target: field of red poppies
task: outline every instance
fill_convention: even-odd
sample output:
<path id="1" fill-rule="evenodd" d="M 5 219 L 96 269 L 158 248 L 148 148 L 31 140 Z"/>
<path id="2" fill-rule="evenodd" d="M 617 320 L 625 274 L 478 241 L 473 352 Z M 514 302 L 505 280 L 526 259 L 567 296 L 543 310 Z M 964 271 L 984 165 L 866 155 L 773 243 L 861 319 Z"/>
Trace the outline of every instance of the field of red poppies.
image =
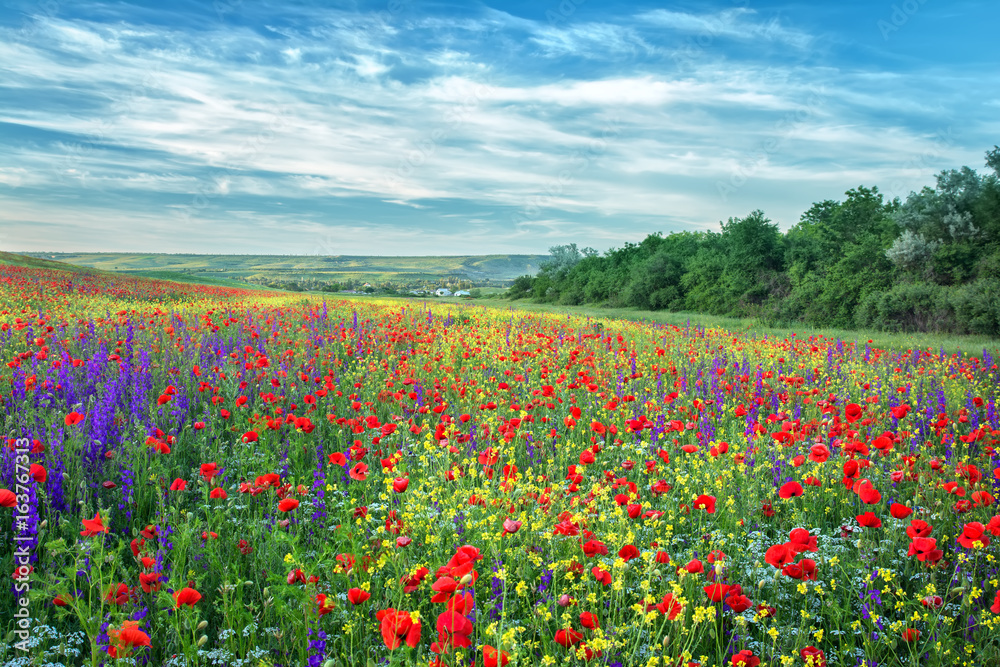
<path id="1" fill-rule="evenodd" d="M 989 355 L 946 355 L 934 349 L 885 351 L 805 333 L 782 340 L 690 326 L 679 327 L 388 301 L 325 302 L 307 297 L 0 266 L 0 404 L 5 442 L 0 470 L 0 556 L 12 575 L 0 592 L 4 636 L 0 656 L 8 665 L 436 665 L 790 666 L 1000 665 L 1000 511 L 994 499 L 1000 479 L 997 364 Z"/>

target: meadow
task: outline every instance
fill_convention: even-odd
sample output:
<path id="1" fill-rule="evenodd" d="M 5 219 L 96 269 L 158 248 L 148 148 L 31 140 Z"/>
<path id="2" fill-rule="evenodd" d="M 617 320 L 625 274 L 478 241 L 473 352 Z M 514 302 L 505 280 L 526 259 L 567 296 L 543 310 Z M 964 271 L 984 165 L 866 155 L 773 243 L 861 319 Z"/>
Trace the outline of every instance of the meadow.
<path id="1" fill-rule="evenodd" d="M 398 288 L 436 285 L 459 280 L 481 284 L 506 284 L 519 276 L 536 272 L 547 255 L 416 256 L 409 257 L 379 256 L 336 256 L 168 254 L 156 253 L 28 253 L 34 258 L 76 266 L 116 272 L 145 277 L 234 286 L 235 282 L 252 282 L 263 279 L 281 282 L 298 282 L 310 289 L 321 283 L 394 285 Z"/>
<path id="2" fill-rule="evenodd" d="M 372 299 L 345 300 L 18 266 L 0 266 L 0 407 L 6 444 L 0 465 L 0 554 L 13 576 L 0 591 L 4 635 L 0 658 L 10 665 L 460 665 L 759 666 L 1000 665 L 1000 512 L 994 499 L 1000 480 L 997 360 L 989 353 L 946 353 L 938 346 L 901 349 L 800 332 L 768 337 L 723 327 L 591 318 L 583 315 Z"/>

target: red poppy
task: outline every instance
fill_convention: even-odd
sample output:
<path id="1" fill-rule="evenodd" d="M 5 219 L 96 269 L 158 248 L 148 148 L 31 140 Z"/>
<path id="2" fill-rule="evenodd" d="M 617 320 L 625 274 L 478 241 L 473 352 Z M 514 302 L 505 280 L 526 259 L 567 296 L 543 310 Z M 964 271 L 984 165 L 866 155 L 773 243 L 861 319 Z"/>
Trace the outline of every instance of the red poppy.
<path id="1" fill-rule="evenodd" d="M 914 519 L 906 530 L 907 535 L 912 539 L 919 537 L 928 537 L 934 528 L 929 524 L 922 520 Z"/>
<path id="2" fill-rule="evenodd" d="M 579 617 L 581 625 L 585 628 L 590 629 L 599 629 L 600 627 L 599 620 L 597 616 L 591 612 L 582 612 Z"/>
<path id="3" fill-rule="evenodd" d="M 619 550 L 618 555 L 622 559 L 627 562 L 631 560 L 640 556 L 640 553 L 637 548 L 633 545 L 629 544 L 624 546 Z"/>
<path id="4" fill-rule="evenodd" d="M 802 486 L 799 482 L 791 481 L 782 486 L 779 491 L 779 496 L 783 499 L 788 499 L 792 497 L 797 497 L 802 496 L 804 491 Z"/>
<path id="5" fill-rule="evenodd" d="M 601 567 L 596 566 L 591 569 L 591 573 L 595 579 L 606 587 L 612 583 L 612 578 L 610 572 L 602 569 Z"/>
<path id="6" fill-rule="evenodd" d="M 105 533 L 109 533 L 109 528 L 103 525 L 100 515 L 98 512 L 92 520 L 82 519 L 81 522 L 85 528 L 80 534 L 84 537 L 89 537 L 101 532 Z"/>
<path id="7" fill-rule="evenodd" d="M 943 557 L 943 551 L 936 548 L 936 538 L 918 537 L 912 540 L 909 546 L 908 556 L 916 555 L 919 561 L 923 562 L 936 563 Z"/>
<path id="8" fill-rule="evenodd" d="M 515 534 L 520 528 L 523 522 L 514 520 L 508 518 L 504 520 L 503 525 L 505 535 L 506 534 Z"/>
<path id="9" fill-rule="evenodd" d="M 0 489 L 0 507 L 11 508 L 16 507 L 17 503 L 17 496 L 11 491 L 7 489 Z"/>
<path id="10" fill-rule="evenodd" d="M 210 498 L 215 499 L 227 499 L 228 495 L 226 491 L 221 487 L 215 487 L 210 493 Z"/>
<path id="11" fill-rule="evenodd" d="M 661 602 L 656 605 L 656 609 L 662 614 L 668 617 L 669 620 L 674 620 L 683 610 L 683 606 L 675 599 L 671 593 L 667 593 L 662 599 Z"/>
<path id="12" fill-rule="evenodd" d="M 39 484 L 44 484 L 47 479 L 47 471 L 41 464 L 31 464 L 29 470 L 30 476 Z"/>
<path id="13" fill-rule="evenodd" d="M 716 497 L 702 494 L 697 497 L 694 502 L 694 509 L 704 509 L 708 514 L 715 514 Z"/>
<path id="14" fill-rule="evenodd" d="M 200 467 L 200 474 L 210 485 L 214 478 L 220 472 L 216 463 L 212 462 L 213 463 L 202 464 Z"/>
<path id="15" fill-rule="evenodd" d="M 1000 614 L 1000 591 L 997 591 L 994 601 L 990 609 L 994 614 Z"/>
<path id="16" fill-rule="evenodd" d="M 909 516 L 912 512 L 912 510 L 904 505 L 897 503 L 892 503 L 890 507 L 890 513 L 894 518 L 899 519 L 903 519 Z"/>
<path id="17" fill-rule="evenodd" d="M 449 610 L 438 615 L 436 622 L 436 627 L 439 639 L 438 646 L 440 650 L 434 652 L 445 652 L 447 648 L 455 647 L 466 648 L 472 644 L 467 636 L 473 632 L 474 626 L 464 615 Z M 434 645 L 431 650 L 434 651 Z"/>
<path id="18" fill-rule="evenodd" d="M 172 594 L 175 600 L 175 607 L 179 609 L 182 606 L 186 605 L 193 608 L 196 603 L 202 598 L 201 594 L 193 588 L 189 587 L 186 587 Z"/>
<path id="19" fill-rule="evenodd" d="M 568 648 L 582 641 L 583 635 L 577 631 L 571 628 L 558 630 L 554 637 L 554 641 L 564 647 Z"/>
<path id="20" fill-rule="evenodd" d="M 800 650 L 800 656 L 808 667 L 827 667 L 827 665 L 824 652 L 816 647 L 809 646 Z"/>
<path id="21" fill-rule="evenodd" d="M 812 535 L 809 531 L 803 528 L 795 528 L 790 531 L 789 538 L 789 545 L 796 549 L 796 553 L 804 551 L 809 551 L 813 552 L 817 551 L 818 547 L 817 537 Z"/>
<path id="22" fill-rule="evenodd" d="M 855 490 L 864 504 L 876 504 L 881 501 L 881 495 L 879 491 L 873 487 L 870 481 L 866 479 L 861 479 L 855 486 Z"/>
<path id="23" fill-rule="evenodd" d="M 108 654 L 113 658 L 126 657 L 135 647 L 151 647 L 150 637 L 144 632 L 138 629 L 139 622 L 134 620 L 124 621 L 120 629 L 108 628 L 109 641 L 107 649 Z"/>
<path id="24" fill-rule="evenodd" d="M 771 546 L 765 553 L 765 561 L 777 569 L 781 569 L 787 564 L 793 561 L 798 551 L 788 543 Z"/>
<path id="25" fill-rule="evenodd" d="M 704 565 L 699 559 L 693 559 L 684 566 L 684 568 L 687 572 L 693 574 L 704 573 Z"/>
<path id="26" fill-rule="evenodd" d="M 159 590 L 161 586 L 160 577 L 163 576 L 159 573 L 154 572 L 152 573 L 140 573 L 139 577 L 142 590 L 146 593 L 155 592 Z"/>
<path id="27" fill-rule="evenodd" d="M 279 502 L 278 510 L 285 513 L 290 512 L 298 508 L 300 503 L 297 499 L 289 498 L 285 498 Z"/>
<path id="28" fill-rule="evenodd" d="M 404 642 L 411 648 L 415 648 L 419 642 L 421 633 L 421 622 L 412 618 L 410 612 L 390 608 L 376 612 L 376 618 L 380 623 L 380 630 L 387 648 L 394 650 Z"/>
<path id="29" fill-rule="evenodd" d="M 342 466 L 347 464 L 347 460 L 344 454 L 340 452 L 336 452 L 329 455 L 329 463 L 338 466 Z"/>
<path id="30" fill-rule="evenodd" d="M 754 656 L 751 650 L 743 650 L 731 656 L 731 664 L 735 667 L 757 667 L 760 663 L 760 659 Z"/>
<path id="31" fill-rule="evenodd" d="M 326 615 L 334 610 L 335 606 L 333 602 L 328 600 L 327 595 L 320 593 L 315 596 L 315 600 L 317 605 L 317 614 L 320 616 Z"/>
<path id="32" fill-rule="evenodd" d="M 725 600 L 725 604 L 729 606 L 733 611 L 738 614 L 749 609 L 752 605 L 751 600 L 743 594 L 735 595 L 730 594 Z"/>
<path id="33" fill-rule="evenodd" d="M 873 513 L 869 511 L 861 515 L 856 516 L 859 525 L 863 527 L 876 528 L 883 526 L 881 520 Z"/>
<path id="34" fill-rule="evenodd" d="M 348 601 L 353 605 L 357 605 L 367 601 L 370 597 L 370 592 L 358 588 L 350 588 L 347 593 Z"/>
<path id="35" fill-rule="evenodd" d="M 118 585 L 112 584 L 105 596 L 105 600 L 119 606 L 127 603 L 131 597 L 132 591 L 127 585 L 123 583 L 116 584 Z"/>
<path id="36" fill-rule="evenodd" d="M 182 491 L 186 490 L 187 482 L 181 478 L 177 478 L 170 484 L 169 490 L 174 491 Z"/>
<path id="37" fill-rule="evenodd" d="M 401 493 L 405 492 L 408 486 L 408 477 L 396 477 L 393 482 L 393 490 L 397 493 Z"/>
<path id="38" fill-rule="evenodd" d="M 367 464 L 358 461 L 351 469 L 349 473 L 350 478 L 359 481 L 365 481 L 367 476 L 368 468 Z"/>
<path id="39" fill-rule="evenodd" d="M 853 423 L 861 417 L 863 411 L 861 405 L 854 403 L 850 403 L 845 408 L 845 417 L 849 423 Z"/>
<path id="40" fill-rule="evenodd" d="M 727 594 L 730 588 L 730 586 L 722 584 L 716 583 L 705 587 L 704 586 L 705 595 L 714 603 L 718 603 L 723 601 Z"/>
<path id="41" fill-rule="evenodd" d="M 401 583 L 404 587 L 404 593 L 408 594 L 411 593 L 417 589 L 424 578 L 430 571 L 425 567 L 420 567 L 412 575 L 401 578 Z"/>
<path id="42" fill-rule="evenodd" d="M 482 646 L 484 667 L 503 667 L 509 663 L 510 659 L 509 654 L 503 651 L 499 651 L 489 644 Z"/>
<path id="43" fill-rule="evenodd" d="M 963 527 L 962 534 L 958 536 L 957 540 L 963 547 L 971 549 L 989 546 L 990 542 L 990 538 L 986 535 L 986 528 L 982 523 L 976 522 L 970 522 Z"/>
<path id="44" fill-rule="evenodd" d="M 73 426 L 79 423 L 85 419 L 85 415 L 74 411 L 67 414 L 63 421 L 66 426 Z"/>
<path id="45" fill-rule="evenodd" d="M 904 642 L 911 643 L 918 641 L 921 635 L 920 630 L 913 628 L 907 628 L 902 631 L 901 636 Z"/>
<path id="46" fill-rule="evenodd" d="M 821 463 L 826 461 L 830 457 L 830 452 L 829 448 L 822 444 L 816 444 L 811 447 L 809 458 L 812 461 Z"/>

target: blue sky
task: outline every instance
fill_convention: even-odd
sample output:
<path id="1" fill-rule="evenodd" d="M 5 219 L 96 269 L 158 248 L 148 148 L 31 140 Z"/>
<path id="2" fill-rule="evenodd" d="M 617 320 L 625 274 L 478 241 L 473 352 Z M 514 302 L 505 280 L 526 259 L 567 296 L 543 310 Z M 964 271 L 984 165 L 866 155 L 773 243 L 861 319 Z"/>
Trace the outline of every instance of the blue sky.
<path id="1" fill-rule="evenodd" d="M 253 2 L 246 0 L 99 3 L 34 0 L 0 5 L 0 248 L 11 250 L 380 255 L 534 253 L 570 241 L 604 250 L 658 231 L 717 229 L 718 221 L 759 208 L 786 229 L 815 201 L 840 198 L 848 188 L 872 184 L 894 197 L 932 183 L 936 171 L 966 165 L 982 170 L 984 152 L 1000 140 L 1000 66 L 995 41 L 1000 2 L 926 0 L 827 3 L 735 1 L 654 3 L 589 0 L 482 2 Z"/>

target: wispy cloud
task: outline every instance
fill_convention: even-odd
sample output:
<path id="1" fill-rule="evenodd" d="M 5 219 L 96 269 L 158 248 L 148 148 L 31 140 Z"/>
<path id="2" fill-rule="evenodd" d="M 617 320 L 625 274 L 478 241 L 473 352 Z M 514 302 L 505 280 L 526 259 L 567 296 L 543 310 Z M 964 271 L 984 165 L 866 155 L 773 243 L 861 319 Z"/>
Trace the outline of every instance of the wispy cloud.
<path id="1" fill-rule="evenodd" d="M 760 206 L 787 225 L 814 200 L 837 196 L 849 187 L 895 178 L 916 189 L 930 178 L 925 168 L 978 162 L 993 116 L 947 103 L 958 79 L 941 67 L 897 72 L 769 56 L 743 57 L 725 45 L 770 44 L 785 50 L 808 51 L 822 38 L 788 20 L 737 8 L 695 13 L 659 9 L 636 14 L 592 11 L 559 23 L 517 16 L 503 7 L 468 9 L 455 18 L 412 7 L 394 17 L 301 4 L 282 15 L 248 4 L 197 19 L 115 5 L 79 6 L 73 16 L 39 16 L 31 33 L 0 27 L 0 215 L 14 249 L 75 248 L 85 240 L 71 231 L 87 224 L 86 243 L 118 249 L 165 248 L 212 251 L 303 251 L 334 234 L 344 252 L 363 253 L 376 236 L 404 252 L 484 252 L 501 248 L 538 252 L 559 239 L 603 247 L 662 229 L 700 228 Z M 691 52 L 680 67 L 675 56 L 678 39 L 710 34 L 714 48 Z M 754 165 L 746 184 L 730 201 L 719 200 L 716 184 Z M 964 122 L 946 146 L 932 137 L 960 117 Z M 905 166 L 933 147 L 934 157 L 917 170 Z M 976 77 L 977 85 L 1000 83 L 994 72 Z M 780 149 L 760 152 L 778 138 Z"/>

